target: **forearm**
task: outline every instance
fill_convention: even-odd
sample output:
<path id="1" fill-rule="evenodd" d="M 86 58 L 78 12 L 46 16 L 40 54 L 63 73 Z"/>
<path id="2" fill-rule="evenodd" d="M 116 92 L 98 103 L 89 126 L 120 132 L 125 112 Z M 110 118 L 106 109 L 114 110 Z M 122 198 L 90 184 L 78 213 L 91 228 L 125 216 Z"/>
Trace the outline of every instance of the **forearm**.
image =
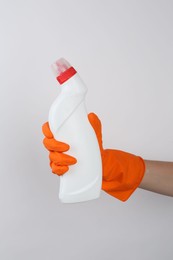
<path id="1" fill-rule="evenodd" d="M 148 160 L 144 160 L 145 162 L 146 168 L 144 176 L 142 181 L 139 186 L 139 188 L 145 189 L 151 191 L 165 195 L 169 196 L 173 196 L 173 162 L 153 161 Z"/>

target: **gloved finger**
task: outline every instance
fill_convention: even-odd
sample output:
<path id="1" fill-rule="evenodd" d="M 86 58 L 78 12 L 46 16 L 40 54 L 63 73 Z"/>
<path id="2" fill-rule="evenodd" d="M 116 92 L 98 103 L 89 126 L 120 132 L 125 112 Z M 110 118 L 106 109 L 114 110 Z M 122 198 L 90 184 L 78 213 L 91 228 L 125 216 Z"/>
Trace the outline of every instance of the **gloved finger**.
<path id="1" fill-rule="evenodd" d="M 95 113 L 92 113 L 88 114 L 88 117 L 89 121 L 93 128 L 96 134 L 100 148 L 101 152 L 103 151 L 102 140 L 102 127 L 101 122 L 97 115 Z"/>
<path id="2" fill-rule="evenodd" d="M 61 166 L 62 165 L 57 165 L 53 162 L 51 162 L 52 173 L 56 174 L 60 176 L 67 172 L 69 168 L 69 167 L 65 165 Z"/>
<path id="3" fill-rule="evenodd" d="M 73 157 L 69 155 L 61 153 L 55 152 L 50 152 L 50 153 L 49 157 L 51 162 L 52 160 L 55 164 L 60 165 L 71 165 L 76 164 L 77 161 L 76 158 Z"/>
<path id="4" fill-rule="evenodd" d="M 44 138 L 43 143 L 46 149 L 50 151 L 64 152 L 69 150 L 70 146 L 68 144 L 58 141 L 57 142 L 54 138 L 48 139 L 50 138 Z"/>
<path id="5" fill-rule="evenodd" d="M 47 122 L 43 124 L 42 129 L 43 134 L 48 138 L 53 138 L 53 135 L 50 129 L 49 124 L 48 122 Z"/>

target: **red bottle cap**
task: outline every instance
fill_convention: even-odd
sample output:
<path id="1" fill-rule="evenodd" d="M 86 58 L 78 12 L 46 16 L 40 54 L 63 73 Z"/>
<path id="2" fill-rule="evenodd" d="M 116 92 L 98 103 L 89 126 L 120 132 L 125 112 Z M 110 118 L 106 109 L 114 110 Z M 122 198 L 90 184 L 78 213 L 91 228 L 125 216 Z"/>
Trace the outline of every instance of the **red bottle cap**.
<path id="1" fill-rule="evenodd" d="M 75 74 L 77 73 L 75 69 L 63 58 L 62 58 L 58 60 L 53 64 L 52 65 L 52 69 L 56 77 L 56 78 L 60 84 L 62 84 L 70 78 Z"/>

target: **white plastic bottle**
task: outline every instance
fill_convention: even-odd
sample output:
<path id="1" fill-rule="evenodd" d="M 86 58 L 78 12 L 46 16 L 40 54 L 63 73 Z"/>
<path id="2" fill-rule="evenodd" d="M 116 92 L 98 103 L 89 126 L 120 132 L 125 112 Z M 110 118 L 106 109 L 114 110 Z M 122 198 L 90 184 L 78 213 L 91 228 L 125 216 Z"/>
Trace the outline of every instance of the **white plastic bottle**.
<path id="1" fill-rule="evenodd" d="M 77 159 L 77 163 L 70 166 L 68 171 L 64 175 L 60 176 L 60 182 L 59 199 L 64 203 L 72 203 L 86 201 L 98 198 L 100 195 L 102 180 L 102 164 L 99 146 L 96 135 L 88 119 L 88 115 L 85 103 L 85 96 L 87 92 L 87 88 L 76 71 L 65 59 L 61 58 L 52 65 L 52 67 L 58 81 L 61 85 L 61 91 L 57 98 L 52 105 L 49 112 L 49 122 L 50 128 L 56 140 L 69 144 L 71 148 L 66 152 Z"/>

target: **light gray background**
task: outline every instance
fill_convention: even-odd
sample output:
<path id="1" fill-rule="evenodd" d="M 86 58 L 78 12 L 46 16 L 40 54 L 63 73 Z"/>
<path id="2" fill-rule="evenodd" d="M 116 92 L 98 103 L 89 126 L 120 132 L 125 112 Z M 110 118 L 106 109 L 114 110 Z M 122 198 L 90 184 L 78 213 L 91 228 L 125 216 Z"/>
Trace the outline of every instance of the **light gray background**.
<path id="1" fill-rule="evenodd" d="M 66 205 L 61 204 L 58 199 L 59 178 L 51 174 L 48 161 L 48 154 L 42 145 L 42 139 L 41 126 L 47 119 L 49 107 L 59 92 L 58 87 L 50 68 L 50 64 L 59 57 L 64 57 L 72 63 L 88 86 L 87 104 L 88 112 L 93 111 L 99 115 L 103 124 L 103 133 L 104 147 L 124 150 L 141 156 L 147 159 L 164 160 L 173 161 L 173 118 L 172 114 L 173 106 L 173 72 L 173 15 L 173 1 L 133 1 L 94 0 L 80 1 L 56 1 L 50 0 L 44 1 L 0 1 L 0 89 L 0 118 L 1 122 L 0 177 L 0 260 L 50 260 L 59 259 L 63 260 L 72 259 L 111 260 L 115 259 L 152 260 L 173 259 L 173 198 L 138 189 L 127 202 L 123 203 L 103 192 L 100 199 L 80 204 Z"/>

